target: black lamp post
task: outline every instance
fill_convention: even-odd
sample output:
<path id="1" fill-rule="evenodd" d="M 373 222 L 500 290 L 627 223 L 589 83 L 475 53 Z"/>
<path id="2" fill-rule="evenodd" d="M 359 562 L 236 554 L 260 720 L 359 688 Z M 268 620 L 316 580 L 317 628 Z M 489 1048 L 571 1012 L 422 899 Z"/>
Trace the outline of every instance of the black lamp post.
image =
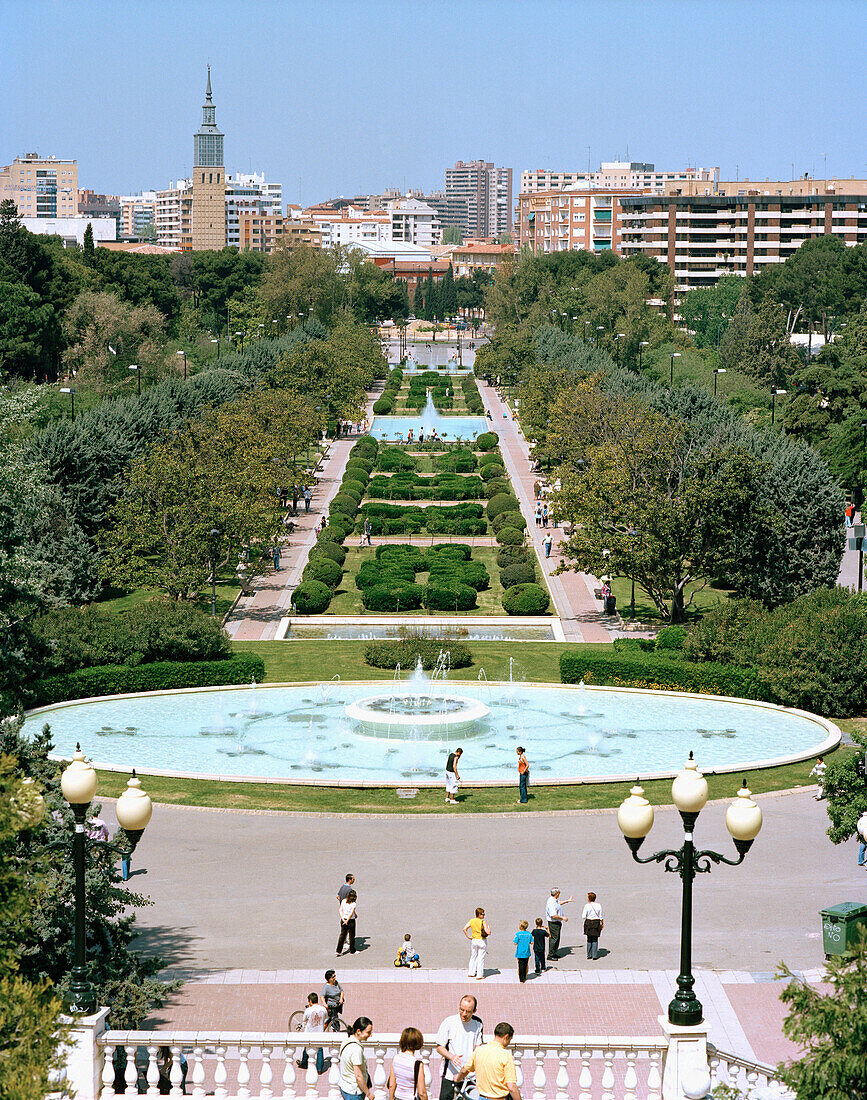
<path id="1" fill-rule="evenodd" d="M 649 341 L 645 340 L 639 342 L 639 372 L 642 368 L 642 356 L 643 348 L 649 346 Z"/>
<path id="2" fill-rule="evenodd" d="M 588 331 L 591 324 L 591 320 L 584 320 L 584 342 L 587 343 L 589 342 Z"/>
<path id="3" fill-rule="evenodd" d="M 674 358 L 681 357 L 681 353 L 670 353 L 670 387 L 673 387 L 674 373 Z"/>
<path id="4" fill-rule="evenodd" d="M 72 387 L 62 387 L 59 392 L 69 394 L 71 399 L 71 417 L 74 423 L 75 417 L 75 408 L 74 403 L 75 389 Z"/>
<path id="5" fill-rule="evenodd" d="M 698 817 L 708 798 L 707 781 L 699 771 L 691 751 L 684 770 L 675 777 L 672 786 L 672 799 L 682 818 L 684 829 L 684 843 L 680 849 L 660 851 L 646 858 L 641 858 L 638 852 L 653 823 L 654 809 L 645 798 L 643 789 L 636 784 L 618 810 L 618 823 L 635 861 L 642 864 L 654 862 L 663 863 L 665 871 L 678 873 L 682 880 L 680 973 L 677 978 L 677 991 L 668 1008 L 668 1020 L 672 1025 L 693 1026 L 702 1022 L 703 1014 L 702 1007 L 693 990 L 694 982 L 691 957 L 692 945 L 692 886 L 696 874 L 709 872 L 714 864 L 724 863 L 733 867 L 742 863 L 762 825 L 762 811 L 751 799 L 745 780 L 741 789 L 726 811 L 725 823 L 738 852 L 738 858 L 733 860 L 711 850 L 696 851 L 693 841 L 693 832 Z"/>
<path id="6" fill-rule="evenodd" d="M 775 421 L 775 398 L 779 395 L 783 395 L 787 393 L 785 389 L 774 387 L 772 387 L 771 392 L 772 401 L 771 406 L 772 415 L 771 424 L 774 425 Z"/>
<path id="7" fill-rule="evenodd" d="M 139 397 L 141 394 L 141 371 L 139 366 L 135 364 L 131 364 L 128 366 L 128 370 L 136 372 L 137 382 L 137 390 Z"/>
<path id="8" fill-rule="evenodd" d="M 185 381 L 187 378 L 187 355 L 186 351 L 182 349 L 177 351 L 176 354 L 178 356 L 183 356 L 183 377 Z"/>
<path id="9" fill-rule="evenodd" d="M 97 773 L 77 744 L 73 759 L 61 775 L 61 789 L 74 814 L 73 853 L 74 875 L 74 933 L 72 979 L 67 996 L 67 1007 L 72 1014 L 89 1015 L 96 1009 L 94 990 L 88 978 L 86 951 L 86 904 L 85 881 L 87 812 L 97 789 Z M 133 772 L 126 788 L 118 800 L 116 810 L 124 841 L 111 846 L 120 852 L 124 860 L 124 879 L 128 877 L 129 859 L 151 818 L 153 804 Z"/>
<path id="10" fill-rule="evenodd" d="M 727 373 L 727 368 L 716 368 L 713 370 L 714 380 L 714 396 L 717 397 L 717 390 L 718 376 L 723 373 Z"/>
<path id="11" fill-rule="evenodd" d="M 219 539 L 221 535 L 221 531 L 214 526 L 209 532 L 209 545 L 211 572 L 211 617 L 216 619 L 216 552 Z"/>
<path id="12" fill-rule="evenodd" d="M 600 338 L 600 333 L 604 333 L 605 329 L 603 325 L 597 325 L 596 328 L 597 337 L 596 335 L 596 346 L 598 346 Z"/>
<path id="13" fill-rule="evenodd" d="M 221 343 L 219 337 L 211 338 L 210 342 L 216 344 L 216 357 L 218 361 L 220 358 L 220 347 Z"/>

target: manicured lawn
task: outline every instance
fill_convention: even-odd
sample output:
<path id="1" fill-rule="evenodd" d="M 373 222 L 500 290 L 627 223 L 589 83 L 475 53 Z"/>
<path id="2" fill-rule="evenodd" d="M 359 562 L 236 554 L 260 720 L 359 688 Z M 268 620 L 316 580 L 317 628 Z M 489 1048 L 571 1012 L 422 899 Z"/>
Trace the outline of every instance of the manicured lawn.
<path id="1" fill-rule="evenodd" d="M 95 605 L 112 613 L 124 613 L 145 601 L 162 595 L 153 590 L 143 588 L 104 599 L 95 601 Z M 216 588 L 216 607 L 217 617 L 221 619 L 227 613 L 239 591 L 237 581 L 233 584 L 226 578 Z M 211 609 L 211 594 L 209 588 L 195 604 L 209 614 Z"/>
<path id="2" fill-rule="evenodd" d="M 729 590 L 719 589 L 709 585 L 700 589 L 698 584 L 687 585 L 686 594 L 687 601 L 695 591 L 695 595 L 686 611 L 687 619 L 694 619 L 726 599 L 730 594 Z M 654 603 L 640 584 L 635 582 L 635 618 L 641 622 L 655 622 L 662 623 L 668 621 L 661 617 Z M 612 593 L 616 598 L 616 608 L 626 621 L 630 618 L 631 590 L 631 580 L 625 577 L 614 577 L 611 582 Z"/>
<path id="3" fill-rule="evenodd" d="M 403 799 L 391 788 L 360 789 L 254 783 L 240 783 L 144 776 L 143 786 L 155 802 L 224 808 L 300 812 L 385 813 L 406 814 L 429 813 L 522 813 L 546 811 L 615 808 L 628 794 L 632 783 L 603 783 L 557 787 L 531 786 L 528 806 L 517 806 L 516 787 L 479 788 L 463 787 L 458 808 L 445 806 L 442 789 L 420 789 L 414 798 Z M 812 785 L 809 773 L 813 761 L 747 772 L 748 785 L 753 794 Z M 740 787 L 741 774 L 707 775 L 711 798 L 732 798 Z M 125 787 L 128 777 L 122 773 L 100 772 L 100 795 L 116 798 Z M 671 780 L 647 781 L 644 787 L 648 799 L 656 805 L 671 804 Z M 851 754 L 854 750 L 845 748 L 837 751 Z"/>

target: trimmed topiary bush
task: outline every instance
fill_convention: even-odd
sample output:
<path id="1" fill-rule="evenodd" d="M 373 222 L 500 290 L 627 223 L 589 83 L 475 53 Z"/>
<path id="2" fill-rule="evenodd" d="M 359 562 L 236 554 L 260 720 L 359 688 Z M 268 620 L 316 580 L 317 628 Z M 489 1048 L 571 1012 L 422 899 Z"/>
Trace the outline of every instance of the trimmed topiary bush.
<path id="1" fill-rule="evenodd" d="M 481 455 L 478 460 L 478 464 L 480 469 L 488 465 L 495 464 L 502 465 L 502 460 L 498 451 L 495 450 Z"/>
<path id="2" fill-rule="evenodd" d="M 377 468 L 381 471 L 387 472 L 406 471 L 415 471 L 418 466 L 418 460 L 401 447 L 386 447 L 379 453 Z"/>
<path id="3" fill-rule="evenodd" d="M 348 534 L 348 530 L 342 526 L 332 522 L 320 531 L 319 542 L 333 544 L 342 544 Z M 332 521 L 335 518 L 331 517 Z"/>
<path id="4" fill-rule="evenodd" d="M 332 589 L 323 582 L 315 580 L 304 580 L 292 593 L 291 602 L 298 614 L 322 614 L 328 609 L 332 596 Z"/>
<path id="5" fill-rule="evenodd" d="M 508 480 L 503 478 L 493 478 L 485 483 L 485 496 L 489 499 L 493 499 L 494 496 L 501 494 L 512 495 L 511 486 Z"/>
<path id="6" fill-rule="evenodd" d="M 414 583 L 402 582 L 394 584 L 380 584 L 372 586 L 363 590 L 362 597 L 363 606 L 368 610 L 382 612 L 404 612 L 418 609 L 422 606 L 424 594 L 424 588 Z"/>
<path id="7" fill-rule="evenodd" d="M 480 475 L 483 481 L 488 481 L 492 479 L 503 479 L 505 472 L 503 466 L 498 463 L 489 463 L 481 468 Z"/>
<path id="8" fill-rule="evenodd" d="M 339 586 L 342 576 L 342 568 L 329 557 L 316 557 L 309 560 L 303 572 L 302 577 L 303 582 L 320 581 L 333 590 Z"/>
<path id="9" fill-rule="evenodd" d="M 466 584 L 454 581 L 449 583 L 437 577 L 431 580 L 425 588 L 424 605 L 427 609 L 459 612 L 473 609 L 477 606 L 476 589 Z"/>
<path id="10" fill-rule="evenodd" d="M 346 551 L 340 544 L 320 541 L 313 546 L 310 552 L 310 560 L 319 557 L 325 557 L 332 560 L 342 567 L 346 559 Z"/>
<path id="11" fill-rule="evenodd" d="M 331 501 L 329 508 L 329 517 L 336 513 L 341 513 L 350 518 L 354 517 L 358 510 L 358 503 L 350 496 L 340 493 Z"/>
<path id="12" fill-rule="evenodd" d="M 350 462 L 344 473 L 344 480 L 349 480 L 356 481 L 366 487 L 370 479 L 371 471 L 364 466 Z"/>
<path id="13" fill-rule="evenodd" d="M 495 534 L 504 527 L 511 526 L 523 531 L 526 527 L 526 522 L 522 514 L 516 509 L 512 511 L 502 512 L 490 522 Z"/>
<path id="14" fill-rule="evenodd" d="M 496 540 L 502 546 L 519 546 L 523 544 L 524 538 L 524 532 L 517 528 L 510 526 L 503 526 L 496 533 Z"/>
<path id="15" fill-rule="evenodd" d="M 683 626 L 671 625 L 660 630 L 656 636 L 655 643 L 656 648 L 660 650 L 682 650 L 686 641 L 687 631 Z"/>
<path id="16" fill-rule="evenodd" d="M 527 583 L 508 588 L 502 598 L 502 604 L 505 611 L 511 615 L 541 615 L 547 613 L 550 603 L 549 593 L 536 583 Z"/>
<path id="17" fill-rule="evenodd" d="M 503 569 L 513 564 L 526 562 L 532 559 L 532 552 L 525 546 L 519 547 L 505 547 L 499 551 L 496 560 L 499 568 Z"/>
<path id="18" fill-rule="evenodd" d="M 491 431 L 480 434 L 476 440 L 476 449 L 484 452 L 493 450 L 499 444 L 499 435 L 495 432 Z"/>
<path id="19" fill-rule="evenodd" d="M 488 502 L 485 509 L 488 517 L 491 521 L 498 515 L 505 512 L 510 512 L 518 509 L 518 503 L 516 497 L 507 493 L 501 493 L 492 497 Z"/>
<path id="20" fill-rule="evenodd" d="M 500 580 L 503 588 L 507 589 L 519 585 L 536 583 L 536 570 L 531 561 L 513 563 L 500 571 Z"/>

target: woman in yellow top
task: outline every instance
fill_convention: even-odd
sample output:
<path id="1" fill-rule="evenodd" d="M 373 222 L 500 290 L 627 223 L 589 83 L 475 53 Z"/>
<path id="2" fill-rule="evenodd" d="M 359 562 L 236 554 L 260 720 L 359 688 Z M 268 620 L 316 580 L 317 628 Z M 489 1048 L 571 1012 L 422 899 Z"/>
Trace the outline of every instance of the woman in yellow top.
<path id="1" fill-rule="evenodd" d="M 474 917 L 463 927 L 463 933 L 471 943 L 471 950 L 468 971 L 468 977 L 483 981 L 485 974 L 486 946 L 486 940 L 491 931 L 485 919 L 485 910 L 481 908 L 476 908 Z"/>

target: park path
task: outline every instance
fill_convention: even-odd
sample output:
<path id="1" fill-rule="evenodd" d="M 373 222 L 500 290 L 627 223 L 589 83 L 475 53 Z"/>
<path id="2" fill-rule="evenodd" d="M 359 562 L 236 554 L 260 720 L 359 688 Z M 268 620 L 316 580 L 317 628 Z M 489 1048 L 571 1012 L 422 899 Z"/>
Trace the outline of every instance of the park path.
<path id="1" fill-rule="evenodd" d="M 535 500 L 534 485 L 540 475 L 533 473 L 529 446 L 520 429 L 518 422 L 512 419 L 511 410 L 492 386 L 478 379 L 479 392 L 492 419 L 492 428 L 500 437 L 500 449 L 528 526 L 528 533 L 545 577 L 567 641 L 604 643 L 612 641 L 616 621 L 609 625 L 602 611 L 602 602 L 593 595 L 600 583 L 590 575 L 571 571 L 555 576 L 554 571 L 561 562 L 560 544 L 565 536 L 560 528 L 543 529 L 535 525 Z M 550 531 L 554 540 L 550 558 L 544 557 L 543 538 Z"/>

